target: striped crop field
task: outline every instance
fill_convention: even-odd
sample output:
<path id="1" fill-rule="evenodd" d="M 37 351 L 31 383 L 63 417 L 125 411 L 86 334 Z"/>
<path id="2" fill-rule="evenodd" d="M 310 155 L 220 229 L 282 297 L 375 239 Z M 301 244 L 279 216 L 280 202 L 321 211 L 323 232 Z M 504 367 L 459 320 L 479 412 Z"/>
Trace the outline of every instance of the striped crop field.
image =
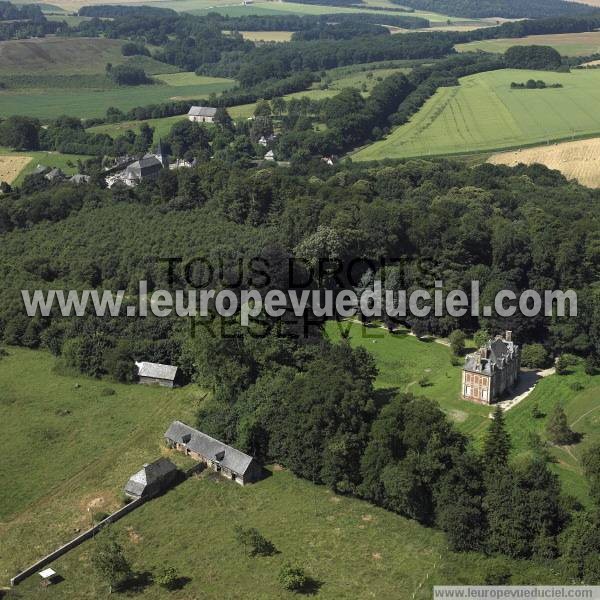
<path id="1" fill-rule="evenodd" d="M 384 139 L 369 145 L 354 153 L 353 159 L 362 161 L 425 156 L 459 154 L 520 147 L 576 138 L 590 137 L 600 132 L 600 70 L 578 70 L 571 73 L 561 73 L 507 69 L 468 76 L 460 80 L 460 86 L 439 89 L 407 123 L 395 129 Z M 530 79 L 543 80 L 548 84 L 560 83 L 563 87 L 555 89 L 511 89 L 511 82 L 524 82 Z"/>

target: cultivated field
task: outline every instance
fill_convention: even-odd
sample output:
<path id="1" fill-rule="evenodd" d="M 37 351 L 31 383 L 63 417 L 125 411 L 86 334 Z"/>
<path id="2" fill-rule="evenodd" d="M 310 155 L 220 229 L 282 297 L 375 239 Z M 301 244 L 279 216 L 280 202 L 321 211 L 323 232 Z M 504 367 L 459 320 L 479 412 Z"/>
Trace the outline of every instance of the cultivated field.
<path id="1" fill-rule="evenodd" d="M 63 75 L 76 74 L 87 74 L 104 73 L 106 63 L 118 64 L 126 61 L 120 52 L 124 41 L 101 38 L 58 38 L 48 37 L 39 39 L 15 40 L 0 42 L 0 75 L 10 75 L 58 73 Z"/>
<path id="2" fill-rule="evenodd" d="M 16 180 L 20 173 L 27 165 L 31 160 L 31 156 L 17 155 L 0 155 L 0 182 L 12 183 Z"/>
<path id="3" fill-rule="evenodd" d="M 293 32 L 289 31 L 242 31 L 240 32 L 244 39 L 256 42 L 286 42 L 291 40 Z"/>
<path id="4" fill-rule="evenodd" d="M 277 571 L 286 560 L 298 561 L 312 577 L 319 598 L 341 600 L 360 598 L 389 598 L 424 600 L 431 597 L 431 586 L 440 583 L 480 583 L 497 561 L 474 554 L 449 553 L 442 534 L 353 498 L 334 496 L 330 491 L 275 468 L 269 478 L 246 488 L 212 477 L 192 478 L 175 489 L 141 507 L 115 525 L 135 570 L 143 574 L 173 564 L 183 578 L 182 589 L 168 594 L 173 599 L 239 600 L 290 599 L 296 595 L 282 592 L 277 582 Z M 107 511 L 117 506 L 123 484 L 143 463 L 165 453 L 177 460 L 182 458 L 162 447 L 162 434 L 171 419 L 178 417 L 193 422 L 193 415 L 203 397 L 203 391 L 193 386 L 173 391 L 60 375 L 54 371 L 55 359 L 45 352 L 9 348 L 9 357 L 0 360 L 0 383 L 4 392 L 0 401 L 8 417 L 0 420 L 1 477 L 12 484 L 0 490 L 2 552 L 0 556 L 0 584 L 5 584 L 13 573 L 89 525 L 94 511 Z M 89 564 L 93 541 L 87 542 L 51 565 L 65 580 L 47 591 L 55 599 L 94 600 L 108 595 L 106 584 L 98 579 Z M 233 528 L 236 523 L 257 527 L 280 551 L 269 558 L 248 558 L 234 540 Z M 549 568 L 527 561 L 503 560 L 517 581 L 553 583 L 555 577 Z M 35 576 L 18 586 L 19 597 L 30 600 L 40 598 L 40 584 Z M 165 599 L 164 591 L 141 578 L 136 598 Z"/>
<path id="5" fill-rule="evenodd" d="M 509 47 L 517 45 L 546 45 L 555 48 L 561 55 L 568 56 L 585 56 L 600 52 L 600 31 L 565 34 L 557 34 L 528 36 L 523 38 L 488 40 L 472 42 L 465 44 L 456 45 L 456 49 L 461 52 L 476 51 L 482 51 L 496 53 L 504 53 Z"/>
<path id="6" fill-rule="evenodd" d="M 192 73 L 177 73 L 178 68 L 147 57 L 124 57 L 121 53 L 122 40 L 112 40 L 101 38 L 48 38 L 43 39 L 0 42 L 0 81 L 6 84 L 7 89 L 0 91 L 0 117 L 16 114 L 24 114 L 42 119 L 49 119 L 65 114 L 84 118 L 103 116 L 107 108 L 112 106 L 127 110 L 139 105 L 164 102 L 177 98 L 206 98 L 212 93 L 218 93 L 233 86 L 233 80 L 209 77 L 199 77 Z M 119 64 L 127 63 L 142 67 L 148 74 L 156 77 L 158 84 L 146 86 L 117 86 L 105 76 L 106 63 Z"/>
<path id="7" fill-rule="evenodd" d="M 576 70 L 571 73 L 552 73 L 540 71 L 513 70 L 509 69 L 473 75 L 460 79 L 460 86 L 440 89 L 435 94 L 408 123 L 395 129 L 387 138 L 365 147 L 353 155 L 354 160 L 366 160 L 466 153 L 509 148 L 600 134 L 600 122 L 597 117 L 600 107 L 600 70 Z M 511 89 L 511 81 L 523 82 L 531 78 L 545 80 L 548 84 L 561 83 L 564 88 L 539 90 Z"/>
<path id="8" fill-rule="evenodd" d="M 452 365 L 450 348 L 434 341 L 420 341 L 403 331 L 393 334 L 379 328 L 364 328 L 360 325 L 345 322 L 338 324 L 329 322 L 327 331 L 332 339 L 340 339 L 340 328 L 349 328 L 351 344 L 364 346 L 375 358 L 380 371 L 376 383 L 377 387 L 394 389 L 428 397 L 438 402 L 442 409 L 461 431 L 473 437 L 476 444 L 480 444 L 489 424 L 490 407 L 466 401 L 460 398 L 461 367 Z M 515 457 L 529 453 L 527 436 L 530 431 L 535 431 L 544 438 L 545 418 L 534 419 L 530 409 L 536 402 L 543 414 L 548 414 L 555 403 L 560 401 L 574 430 L 583 434 L 583 442 L 571 447 L 552 447 L 551 451 L 557 462 L 551 467 L 559 475 L 569 494 L 574 495 L 583 502 L 589 502 L 587 483 L 584 478 L 579 460 L 584 449 L 594 441 L 600 439 L 600 374 L 593 377 L 584 374 L 582 367 L 578 366 L 565 376 L 554 375 L 540 380 L 532 393 L 523 401 L 507 413 L 506 418 L 514 448 L 513 453 Z M 427 378 L 427 386 L 418 384 L 422 377 Z"/>
<path id="9" fill-rule="evenodd" d="M 57 167 L 67 174 L 74 174 L 77 170 L 77 159 L 83 160 L 90 157 L 81 155 L 63 154 L 56 152 L 38 151 L 14 152 L 7 148 L 0 147 L 0 181 L 7 181 L 11 183 L 10 177 L 13 176 L 12 183 L 20 184 L 25 176 L 30 173 L 40 164 L 49 167 Z"/>
<path id="10" fill-rule="evenodd" d="M 13 114 L 25 114 L 42 119 L 50 119 L 64 114 L 85 118 L 104 116 L 108 107 L 113 106 L 125 111 L 140 105 L 165 102 L 176 99 L 193 98 L 206 98 L 212 93 L 218 93 L 235 85 L 234 81 L 208 77 L 196 77 L 195 82 L 188 85 L 171 85 L 125 86 L 106 89 L 83 89 L 76 94 L 71 90 L 54 89 L 0 92 L 0 116 L 7 116 Z"/>
<path id="11" fill-rule="evenodd" d="M 561 143 L 496 154 L 487 161 L 494 164 L 502 164 L 510 166 L 515 166 L 521 163 L 526 164 L 538 163 L 559 171 L 569 179 L 575 179 L 583 185 L 594 188 L 600 188 L 600 138 Z"/>

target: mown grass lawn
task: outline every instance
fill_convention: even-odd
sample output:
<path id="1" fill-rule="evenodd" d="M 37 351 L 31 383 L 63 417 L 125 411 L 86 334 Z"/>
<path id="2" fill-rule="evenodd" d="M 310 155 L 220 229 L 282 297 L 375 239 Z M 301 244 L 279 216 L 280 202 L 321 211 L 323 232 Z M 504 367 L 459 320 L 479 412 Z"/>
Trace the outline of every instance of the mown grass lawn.
<path id="1" fill-rule="evenodd" d="M 137 573 L 151 573 L 166 565 L 174 565 L 184 580 L 182 589 L 168 594 L 173 599 L 250 600 L 283 599 L 295 597 L 279 588 L 277 573 L 286 560 L 302 564 L 313 579 L 318 598 L 337 600 L 363 598 L 430 599 L 433 585 L 445 583 L 480 583 L 498 559 L 449 552 L 443 534 L 353 498 L 342 497 L 275 467 L 263 482 L 243 488 L 210 475 L 191 479 L 125 517 L 114 526 Z M 3 418 L 0 422 L 0 479 L 11 483 L 0 490 L 0 540 L 0 584 L 5 584 L 14 573 L 91 524 L 91 513 L 116 508 L 124 481 L 144 463 L 162 454 L 179 461 L 183 459 L 162 446 L 162 434 L 173 417 L 191 421 L 204 393 L 194 386 L 171 391 L 57 374 L 56 360 L 46 352 L 9 348 L 9 356 L 0 360 L 1 407 Z M 90 540 L 51 565 L 65 580 L 43 593 L 50 598 L 87 600 L 108 597 L 108 589 L 91 568 L 90 557 L 94 542 Z M 233 538 L 235 524 L 257 527 L 280 551 L 269 558 L 247 558 Z M 512 573 L 512 583 L 560 583 L 552 568 L 527 561 L 503 561 Z M 35 575 L 16 588 L 23 599 L 39 599 L 40 583 Z M 136 591 L 135 596 L 163 600 L 166 592 L 149 582 Z M 114 389 L 115 395 L 105 395 L 107 387 Z"/>
<path id="2" fill-rule="evenodd" d="M 340 339 L 343 330 L 348 330 L 351 344 L 364 346 L 374 357 L 379 370 L 376 386 L 380 388 L 391 388 L 403 392 L 409 392 L 436 400 L 461 431 L 471 435 L 486 428 L 490 411 L 488 407 L 465 401 L 460 398 L 461 366 L 452 365 L 450 348 L 431 339 L 419 340 L 402 328 L 392 335 L 380 327 L 365 327 L 355 323 L 329 321 L 326 330 L 332 339 Z"/>
<path id="3" fill-rule="evenodd" d="M 342 329 L 349 329 L 349 339 L 353 345 L 362 345 L 374 356 L 379 370 L 376 386 L 428 397 L 436 401 L 458 429 L 471 436 L 475 445 L 480 447 L 488 426 L 492 408 L 460 399 L 461 367 L 451 365 L 451 353 L 448 347 L 432 341 L 420 341 L 403 330 L 393 335 L 380 328 L 365 328 L 358 324 L 328 322 L 327 331 L 332 339 L 340 339 Z M 580 363 L 564 376 L 553 375 L 538 382 L 534 390 L 526 399 L 506 413 L 506 421 L 513 445 L 513 457 L 517 459 L 530 453 L 529 434 L 535 432 L 545 439 L 546 417 L 536 419 L 532 414 L 532 407 L 537 404 L 543 414 L 547 416 L 558 401 L 563 406 L 573 429 L 583 435 L 581 442 L 569 447 L 548 447 L 556 462 L 551 467 L 560 477 L 566 492 L 587 503 L 589 499 L 588 488 L 580 462 L 582 453 L 595 441 L 600 440 L 600 375 L 590 376 L 585 374 Z M 427 386 L 418 385 L 421 376 L 430 380 Z"/>
<path id="4" fill-rule="evenodd" d="M 384 139 L 364 147 L 353 154 L 353 160 L 372 160 L 466 153 L 539 144 L 569 138 L 591 136 L 600 132 L 600 123 L 596 117 L 600 107 L 600 70 L 575 70 L 569 73 L 504 69 L 465 77 L 460 80 L 460 86 L 440 88 L 406 124 L 396 128 Z M 548 84 L 561 83 L 563 88 L 534 90 L 511 89 L 511 82 L 525 82 L 530 79 L 543 80 Z"/>
<path id="5" fill-rule="evenodd" d="M 90 522 L 90 510 L 107 511 L 119 505 L 121 490 L 127 479 L 145 463 L 161 456 L 161 436 L 173 419 L 192 420 L 205 392 L 193 387 L 173 391 L 132 385 L 124 385 L 81 377 L 58 375 L 55 371 L 56 359 L 46 352 L 9 348 L 9 356 L 0 359 L 0 456 L 0 481 L 5 482 L 0 487 L 0 579 L 6 580 L 9 574 L 69 538 L 76 527 L 83 527 Z"/>

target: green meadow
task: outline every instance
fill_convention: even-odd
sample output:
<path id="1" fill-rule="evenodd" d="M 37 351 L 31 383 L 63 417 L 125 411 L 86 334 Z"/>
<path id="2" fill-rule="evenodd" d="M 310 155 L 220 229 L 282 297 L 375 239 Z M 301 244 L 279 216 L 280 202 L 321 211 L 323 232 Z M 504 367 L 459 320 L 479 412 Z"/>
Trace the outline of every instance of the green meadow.
<path id="1" fill-rule="evenodd" d="M 600 31 L 578 33 L 537 35 L 519 38 L 488 40 L 478 41 L 457 45 L 456 49 L 460 52 L 480 51 L 494 53 L 504 53 L 509 47 L 517 45 L 544 45 L 554 47 L 562 56 L 588 56 L 600 52 Z"/>
<path id="2" fill-rule="evenodd" d="M 505 69 L 461 78 L 459 86 L 439 89 L 407 123 L 393 130 L 386 138 L 358 150 L 353 156 L 354 160 L 369 160 L 469 153 L 539 144 L 553 141 L 590 136 L 600 133 L 600 123 L 597 117 L 600 107 L 600 70 L 577 70 L 567 73 Z M 537 90 L 511 89 L 511 82 L 524 82 L 529 79 L 544 80 L 547 84 L 560 83 L 562 88 Z"/>
<path id="3" fill-rule="evenodd" d="M 197 77 L 197 81 L 188 85 L 176 85 L 162 84 L 139 86 L 125 86 L 99 90 L 83 89 L 77 92 L 54 89 L 0 92 L 0 116 L 8 116 L 12 114 L 25 114 L 45 120 L 66 114 L 83 118 L 102 117 L 110 106 L 126 111 L 138 106 L 166 102 L 176 99 L 205 98 L 212 93 L 219 93 L 235 85 L 235 81 L 209 77 Z"/>
<path id="4" fill-rule="evenodd" d="M 352 345 L 364 346 L 375 358 L 379 371 L 376 386 L 428 397 L 436 401 L 458 429 L 471 436 L 476 446 L 480 444 L 488 426 L 492 408 L 460 399 L 461 367 L 451 365 L 451 352 L 448 346 L 430 339 L 418 340 L 402 328 L 394 335 L 379 327 L 364 327 L 358 324 L 345 322 L 328 322 L 327 331 L 331 339 L 340 339 L 345 330 Z M 531 394 L 524 400 L 505 414 L 513 445 L 513 456 L 517 458 L 529 453 L 529 433 L 534 432 L 544 438 L 545 417 L 533 418 L 531 409 L 536 403 L 543 414 L 548 415 L 556 403 L 560 402 L 566 412 L 570 426 L 582 435 L 581 443 L 567 447 L 548 447 L 554 460 L 553 469 L 560 477 L 567 492 L 584 502 L 588 502 L 588 489 L 580 463 L 582 453 L 591 443 L 600 439 L 600 375 L 590 376 L 584 373 L 581 365 L 577 365 L 565 376 L 554 375 L 540 380 Z M 424 377 L 426 385 L 419 384 Z"/>
<path id="5" fill-rule="evenodd" d="M 313 580 L 313 588 L 322 599 L 389 598 L 424 600 L 431 597 L 432 585 L 444 583 L 481 583 L 498 559 L 449 552 L 442 534 L 356 499 L 337 496 L 325 488 L 300 479 L 275 466 L 265 480 L 243 488 L 210 475 L 195 477 L 133 512 L 114 526 L 137 573 L 148 573 L 166 565 L 174 565 L 183 579 L 181 589 L 168 593 L 173 599 L 248 600 L 294 598 L 293 594 L 282 591 L 277 582 L 277 571 L 286 560 L 301 563 Z M 107 512 L 120 505 L 122 485 L 142 464 L 164 454 L 181 463 L 185 459 L 162 445 L 162 435 L 172 418 L 191 422 L 206 393 L 194 386 L 171 390 L 119 384 L 59 373 L 56 360 L 46 352 L 9 348 L 9 356 L 0 360 L 1 405 L 3 417 L 0 421 L 0 477 L 12 485 L 0 488 L 0 534 L 3 550 L 0 554 L 0 585 L 5 585 L 16 572 L 90 525 L 94 512 Z M 51 598 L 87 600 L 108 597 L 108 589 L 91 568 L 90 557 L 94 541 L 90 540 L 51 565 L 65 579 L 45 592 Z M 277 546 L 279 553 L 267 558 L 248 558 L 234 540 L 233 529 L 236 524 L 256 527 Z M 559 583 L 551 568 L 533 562 L 501 560 L 511 570 L 513 583 Z M 16 587 L 20 598 L 39 599 L 41 585 L 35 575 Z M 166 592 L 141 578 L 135 597 L 164 600 Z"/>
<path id="6" fill-rule="evenodd" d="M 354 87 L 362 90 L 366 96 L 380 80 L 396 72 L 409 72 L 410 66 L 378 68 L 379 64 L 372 65 L 357 65 L 329 70 L 325 78 L 327 85 L 327 89 L 321 89 L 321 84 L 317 83 L 310 89 L 285 95 L 286 100 L 294 98 L 308 97 L 317 100 L 333 96 L 346 87 Z M 108 123 L 89 128 L 89 132 L 106 133 L 115 137 L 128 130 L 139 131 L 141 121 L 125 121 L 116 123 Z M 145 122 L 155 129 L 154 136 L 155 140 L 168 134 L 173 124 L 185 118 L 184 114 L 176 116 L 146 120 Z M 199 78 L 192 71 L 172 74 L 158 75 L 156 78 L 173 87 L 185 87 L 192 81 Z M 232 119 L 245 119 L 251 117 L 254 113 L 256 103 L 234 106 L 227 109 Z M 225 82 L 229 80 L 222 79 L 218 81 Z"/>

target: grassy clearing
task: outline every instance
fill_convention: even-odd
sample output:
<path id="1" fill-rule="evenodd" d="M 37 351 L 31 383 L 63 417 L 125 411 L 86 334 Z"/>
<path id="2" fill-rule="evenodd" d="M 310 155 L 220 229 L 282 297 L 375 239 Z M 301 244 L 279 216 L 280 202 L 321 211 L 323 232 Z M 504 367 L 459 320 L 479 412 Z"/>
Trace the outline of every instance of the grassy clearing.
<path id="1" fill-rule="evenodd" d="M 559 171 L 569 179 L 575 179 L 583 185 L 593 188 L 600 188 L 600 137 L 591 139 L 575 141 L 525 149 L 517 151 L 506 152 L 493 155 L 487 162 L 495 164 L 504 164 L 510 166 L 515 166 L 521 163 L 526 164 L 538 163 Z"/>
<path id="2" fill-rule="evenodd" d="M 440 583 L 480 583 L 494 561 L 478 555 L 449 553 L 442 534 L 355 499 L 335 496 L 326 489 L 298 479 L 276 468 L 268 479 L 244 488 L 213 477 L 194 478 L 139 509 L 116 524 L 135 569 L 143 573 L 172 563 L 186 579 L 185 586 L 169 597 L 242 600 L 283 599 L 295 597 L 280 590 L 276 579 L 279 566 L 288 559 L 301 563 L 316 581 L 320 598 L 338 600 L 360 598 L 430 598 L 432 585 Z M 11 481 L 11 485 L 0 490 L 2 552 L 0 556 L 0 583 L 4 584 L 20 568 L 72 536 L 76 531 L 89 525 L 92 511 L 109 511 L 119 504 L 120 490 L 129 476 L 144 462 L 166 453 L 175 460 L 183 459 L 162 447 L 162 434 L 172 418 L 192 419 L 204 392 L 194 387 L 173 390 L 121 385 L 55 373 L 55 360 L 44 352 L 10 348 L 8 357 L 0 360 L 0 383 L 4 392 L 1 401 L 8 418 L 0 420 L 2 461 L 0 472 L 3 481 Z M 91 540 L 52 564 L 65 580 L 48 591 L 55 598 L 94 599 L 107 596 L 106 585 L 97 579 L 90 565 Z M 270 558 L 248 559 L 232 538 L 235 523 L 254 526 L 275 543 L 280 553 Z M 547 568 L 529 562 L 509 563 L 515 581 L 553 583 L 556 576 Z M 24 599 L 39 598 L 39 581 L 34 576 L 16 588 Z M 162 589 L 150 584 L 135 595 L 152 599 L 165 598 Z M 114 395 L 103 395 L 106 387 L 116 390 Z"/>
<path id="3" fill-rule="evenodd" d="M 577 70 L 566 74 L 535 71 L 505 69 L 461 78 L 460 86 L 440 89 L 408 123 L 395 129 L 387 138 L 365 147 L 354 154 L 354 160 L 370 160 L 465 153 L 510 148 L 578 137 L 590 136 L 600 132 L 600 124 L 596 117 L 600 104 L 600 72 L 593 70 Z M 511 90 L 511 81 L 523 82 L 531 78 L 542 79 L 548 83 L 561 83 L 564 88 L 541 90 Z"/>
<path id="4" fill-rule="evenodd" d="M 560 475 L 566 492 L 585 502 L 588 498 L 588 491 L 580 463 L 582 454 L 592 443 L 600 438 L 600 375 L 587 376 L 580 365 L 573 368 L 567 376 L 554 376 L 541 380 L 528 398 L 509 412 L 506 419 L 517 456 L 528 452 L 527 440 L 529 432 L 535 432 L 544 437 L 545 418 L 534 419 L 531 414 L 532 406 L 537 403 L 542 413 L 548 415 L 556 403 L 560 403 L 565 410 L 569 423 L 573 430 L 583 435 L 581 443 L 567 447 L 551 447 L 551 453 L 557 461 L 553 468 Z"/>
<path id="5" fill-rule="evenodd" d="M 73 174 L 77 172 L 77 160 L 84 160 L 90 157 L 82 155 L 63 154 L 56 152 L 37 151 L 19 152 L 15 152 L 6 148 L 0 147 L 0 170 L 2 169 L 1 162 L 3 161 L 7 164 L 12 164 L 11 170 L 6 172 L 7 175 L 12 174 L 13 179 L 12 183 L 19 185 L 25 176 L 33 171 L 39 164 L 51 167 L 57 167 L 63 170 L 67 174 Z M 11 181 L 2 176 L 0 171 L 0 181 Z M 17 173 L 14 171 L 20 166 Z"/>
<path id="6" fill-rule="evenodd" d="M 563 34 L 538 35 L 521 38 L 489 40 L 471 42 L 457 45 L 456 48 L 459 52 L 480 51 L 495 53 L 504 53 L 509 47 L 517 45 L 546 45 L 555 48 L 561 55 L 568 56 L 586 56 L 600 52 L 600 31 Z"/>
<path id="7" fill-rule="evenodd" d="M 451 351 L 447 346 L 430 340 L 422 341 L 408 334 L 407 330 L 400 329 L 397 333 L 391 334 L 380 328 L 366 328 L 358 324 L 329 322 L 327 326 L 327 333 L 334 339 L 340 339 L 342 330 L 348 329 L 351 344 L 363 346 L 374 356 L 380 371 L 376 384 L 379 388 L 393 388 L 403 392 L 408 392 L 429 397 L 439 402 L 443 409 L 456 424 L 459 429 L 470 435 L 485 429 L 490 411 L 488 407 L 464 401 L 460 397 L 461 367 L 451 365 Z M 421 378 L 426 378 L 426 385 L 420 385 Z"/>
<path id="8" fill-rule="evenodd" d="M 341 328 L 349 328 L 351 344 L 363 346 L 374 356 L 380 372 L 376 382 L 377 387 L 394 389 L 428 397 L 437 401 L 442 409 L 461 431 L 473 437 L 475 444 L 480 445 L 489 423 L 490 408 L 460 399 L 461 366 L 451 366 L 451 352 L 447 346 L 431 341 L 420 341 L 403 331 L 392 335 L 380 328 L 364 328 L 359 324 L 329 322 L 327 332 L 334 339 L 341 338 Z M 534 390 L 527 398 L 507 413 L 506 420 L 514 447 L 515 458 L 528 453 L 528 433 L 534 431 L 544 437 L 545 418 L 534 419 L 531 413 L 532 406 L 537 403 L 543 413 L 548 414 L 556 402 L 562 403 L 573 429 L 583 435 L 582 442 L 572 447 L 552 447 L 551 452 L 557 461 L 552 467 L 562 480 L 565 490 L 584 502 L 588 502 L 588 488 L 579 462 L 583 451 L 594 441 L 600 439 L 600 374 L 593 377 L 584 374 L 582 368 L 578 365 L 566 376 L 554 375 L 539 381 Z M 426 387 L 419 385 L 419 380 L 425 376 L 429 381 Z"/>

